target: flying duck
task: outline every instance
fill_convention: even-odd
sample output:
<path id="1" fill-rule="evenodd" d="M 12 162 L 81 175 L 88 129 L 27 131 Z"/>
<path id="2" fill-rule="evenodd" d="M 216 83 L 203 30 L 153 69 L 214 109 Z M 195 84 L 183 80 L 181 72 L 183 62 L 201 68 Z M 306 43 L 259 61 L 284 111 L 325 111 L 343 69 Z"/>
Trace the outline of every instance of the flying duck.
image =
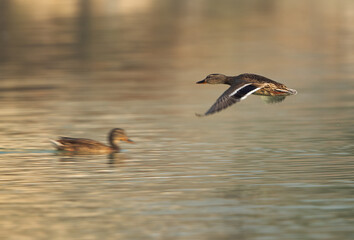
<path id="1" fill-rule="evenodd" d="M 227 76 L 223 74 L 209 74 L 206 78 L 202 80 L 197 82 L 197 84 L 226 84 L 230 86 L 216 101 L 205 114 L 197 114 L 197 116 L 206 116 L 220 111 L 230 106 L 235 103 L 240 101 L 246 98 L 251 94 L 260 95 L 265 102 L 270 103 L 275 103 L 280 102 L 284 100 L 286 96 L 298 94 L 296 90 L 288 88 L 283 84 L 279 83 L 275 81 L 259 75 L 255 74 L 244 73 L 237 76 Z"/>

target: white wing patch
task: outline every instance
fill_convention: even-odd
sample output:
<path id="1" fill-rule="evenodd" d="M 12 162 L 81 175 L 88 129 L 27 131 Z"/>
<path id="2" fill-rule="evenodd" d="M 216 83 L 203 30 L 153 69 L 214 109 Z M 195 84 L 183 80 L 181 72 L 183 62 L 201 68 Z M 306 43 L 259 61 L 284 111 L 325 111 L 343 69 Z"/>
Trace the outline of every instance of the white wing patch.
<path id="1" fill-rule="evenodd" d="M 263 87 L 259 87 L 249 92 L 240 99 L 242 100 L 246 98 L 251 94 L 254 92 L 255 92 Z"/>
<path id="2" fill-rule="evenodd" d="M 235 90 L 230 94 L 229 93 L 229 97 L 233 96 L 234 95 L 240 90 L 247 86 L 251 85 L 251 83 L 250 83 L 243 85 L 239 88 L 238 88 Z"/>

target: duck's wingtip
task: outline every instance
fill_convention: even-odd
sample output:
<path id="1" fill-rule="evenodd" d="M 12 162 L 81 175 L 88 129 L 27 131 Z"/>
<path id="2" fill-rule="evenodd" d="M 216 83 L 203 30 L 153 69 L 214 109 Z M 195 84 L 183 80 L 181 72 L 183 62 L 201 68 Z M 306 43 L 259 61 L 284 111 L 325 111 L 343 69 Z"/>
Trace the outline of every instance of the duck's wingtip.
<path id="1" fill-rule="evenodd" d="M 199 117 L 203 117 L 207 115 L 203 114 L 195 113 L 195 116 Z"/>

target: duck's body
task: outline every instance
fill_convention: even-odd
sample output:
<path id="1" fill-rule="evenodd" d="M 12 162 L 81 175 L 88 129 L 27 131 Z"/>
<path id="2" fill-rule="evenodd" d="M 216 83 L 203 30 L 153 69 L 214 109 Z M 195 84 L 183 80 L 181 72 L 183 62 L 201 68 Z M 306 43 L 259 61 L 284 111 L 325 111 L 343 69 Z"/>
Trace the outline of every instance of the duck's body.
<path id="1" fill-rule="evenodd" d="M 245 99 L 248 95 L 252 94 L 257 95 L 261 95 L 265 102 L 270 103 L 280 102 L 284 100 L 286 96 L 297 94 L 296 90 L 288 88 L 283 84 L 279 83 L 275 81 L 259 75 L 246 73 L 236 76 L 228 76 L 221 74 L 211 74 L 201 81 L 197 82 L 199 84 L 226 84 L 230 86 L 216 101 L 212 106 L 204 115 L 209 115 L 222 110 L 230 106 L 235 103 Z"/>
<path id="2" fill-rule="evenodd" d="M 115 128 L 110 131 L 108 138 L 109 146 L 94 140 L 82 138 L 61 137 L 57 140 L 50 140 L 58 150 L 73 152 L 88 153 L 104 154 L 105 153 L 119 152 L 120 148 L 117 143 L 120 141 L 124 141 L 132 143 L 133 141 L 128 138 L 125 133 L 123 129 Z"/>

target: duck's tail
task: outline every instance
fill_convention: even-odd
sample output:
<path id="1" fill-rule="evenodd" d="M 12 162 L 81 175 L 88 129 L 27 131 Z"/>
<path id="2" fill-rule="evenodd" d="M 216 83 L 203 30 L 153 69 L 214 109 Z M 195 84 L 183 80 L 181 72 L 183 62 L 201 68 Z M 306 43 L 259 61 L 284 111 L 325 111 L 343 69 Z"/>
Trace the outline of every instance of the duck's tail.
<path id="1" fill-rule="evenodd" d="M 297 93 L 298 92 L 294 89 L 286 88 L 288 89 L 276 89 L 277 92 L 286 93 L 284 94 L 291 95 L 296 95 Z"/>
<path id="2" fill-rule="evenodd" d="M 48 140 L 58 149 L 62 149 L 63 145 L 64 144 L 62 144 L 56 140 L 50 139 Z"/>

